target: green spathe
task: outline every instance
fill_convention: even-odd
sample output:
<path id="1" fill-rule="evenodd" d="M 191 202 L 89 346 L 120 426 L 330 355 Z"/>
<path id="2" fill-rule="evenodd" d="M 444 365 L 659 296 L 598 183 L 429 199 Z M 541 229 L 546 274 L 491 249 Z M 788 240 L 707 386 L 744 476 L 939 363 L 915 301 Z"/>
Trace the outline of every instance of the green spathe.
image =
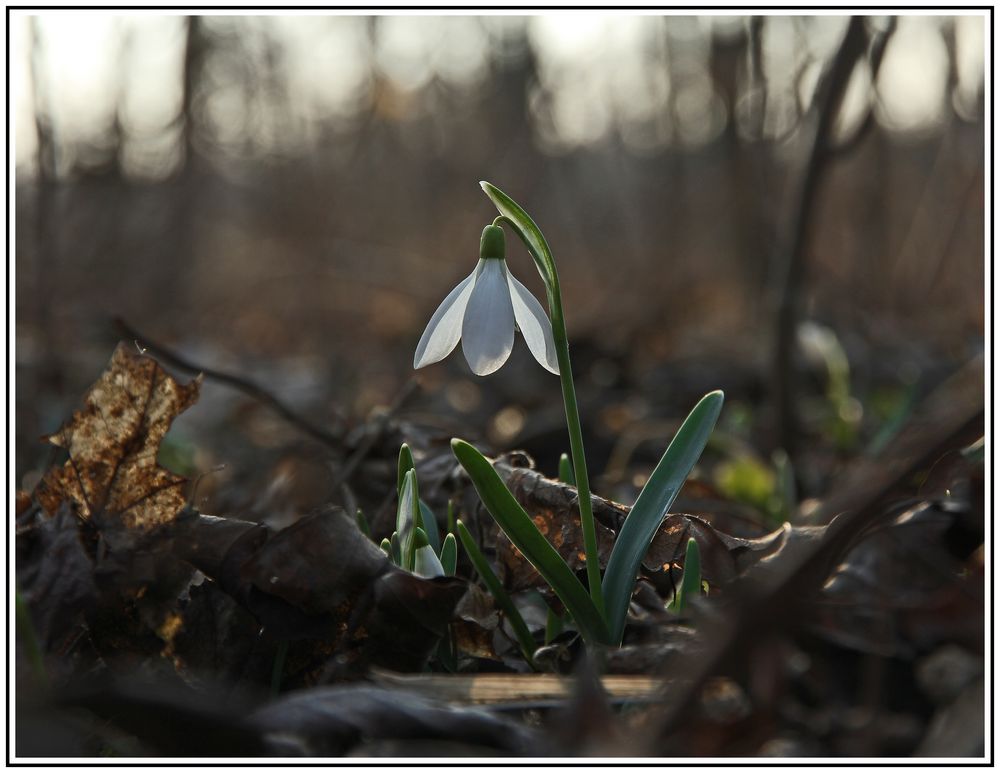
<path id="1" fill-rule="evenodd" d="M 505 236 L 502 228 L 495 225 L 489 225 L 484 228 L 481 236 L 480 259 L 505 259 Z"/>

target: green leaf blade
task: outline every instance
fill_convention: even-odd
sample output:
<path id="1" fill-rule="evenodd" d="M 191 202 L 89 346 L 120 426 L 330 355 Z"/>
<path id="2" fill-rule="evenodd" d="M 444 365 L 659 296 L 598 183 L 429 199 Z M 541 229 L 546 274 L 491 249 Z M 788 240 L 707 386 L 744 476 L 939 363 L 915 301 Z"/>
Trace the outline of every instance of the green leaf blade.
<path id="1" fill-rule="evenodd" d="M 441 545 L 440 538 L 440 533 L 435 514 L 422 498 L 419 502 L 419 509 L 421 517 L 421 524 L 425 531 L 430 545 L 436 553 L 440 552 Z"/>
<path id="2" fill-rule="evenodd" d="M 407 444 L 403 443 L 400 448 L 397 467 L 397 491 L 401 495 L 406 473 L 411 470 L 415 470 L 415 465 L 411 450 Z"/>
<path id="3" fill-rule="evenodd" d="M 575 474 L 569 457 L 566 453 L 562 453 L 559 460 L 559 479 L 564 483 L 574 486 L 576 486 Z"/>
<path id="4" fill-rule="evenodd" d="M 416 547 L 415 540 L 415 529 L 422 526 L 415 469 L 405 472 L 403 485 L 399 495 L 396 529 L 399 536 L 401 551 L 402 568 L 412 571 Z"/>
<path id="5" fill-rule="evenodd" d="M 698 598 L 701 592 L 701 571 L 700 550 L 696 540 L 689 538 L 686 551 L 685 562 L 680 591 L 678 607 L 678 611 L 682 611 L 692 598 Z"/>
<path id="6" fill-rule="evenodd" d="M 457 568 L 457 542 L 454 534 L 449 532 L 446 536 L 443 542 L 440 554 L 440 560 L 446 576 L 454 576 Z"/>
<path id="7" fill-rule="evenodd" d="M 703 397 L 684 421 L 638 497 L 619 533 L 604 575 L 603 589 L 609 627 L 614 643 L 620 643 L 624 630 L 627 612 L 639 565 L 660 524 L 704 449 L 721 411 L 724 400 L 723 392 L 717 390 Z"/>
<path id="8" fill-rule="evenodd" d="M 701 592 L 701 569 L 700 550 L 695 539 L 689 538 L 687 545 L 683 573 L 680 586 L 669 606 L 673 612 L 682 613 L 692 598 L 697 598 Z"/>
<path id="9" fill-rule="evenodd" d="M 512 495 L 489 461 L 476 449 L 466 442 L 456 439 L 451 442 L 454 454 L 471 479 L 484 505 L 510 540 L 552 588 L 563 602 L 586 638 L 590 641 L 604 643 L 608 641 L 607 625 L 584 587 L 560 555 L 540 532 L 530 517 Z"/>

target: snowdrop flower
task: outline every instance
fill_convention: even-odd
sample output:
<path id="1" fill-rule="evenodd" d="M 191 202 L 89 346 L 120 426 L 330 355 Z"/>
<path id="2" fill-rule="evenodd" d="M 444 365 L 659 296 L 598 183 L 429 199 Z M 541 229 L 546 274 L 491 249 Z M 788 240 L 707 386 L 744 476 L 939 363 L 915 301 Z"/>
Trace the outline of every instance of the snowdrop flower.
<path id="1" fill-rule="evenodd" d="M 481 241 L 480 259 L 474 271 L 451 291 L 432 316 L 417 346 L 414 358 L 414 369 L 440 361 L 450 354 L 461 338 L 463 351 L 470 367 L 476 375 L 485 376 L 498 370 L 507 360 L 513 348 L 515 325 L 521 332 L 532 354 L 539 363 L 552 373 L 558 374 L 559 370 L 551 323 L 544 309 L 527 288 L 509 273 L 505 259 L 505 245 L 503 228 L 490 224 L 484 229 Z"/>

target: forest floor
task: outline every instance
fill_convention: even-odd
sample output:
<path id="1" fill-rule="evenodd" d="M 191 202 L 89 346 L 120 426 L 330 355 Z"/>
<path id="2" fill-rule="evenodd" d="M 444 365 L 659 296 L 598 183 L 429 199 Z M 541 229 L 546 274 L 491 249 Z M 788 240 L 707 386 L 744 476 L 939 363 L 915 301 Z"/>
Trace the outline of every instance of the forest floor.
<path id="1" fill-rule="evenodd" d="M 137 335 L 125 335 L 103 373 L 48 438 L 53 453 L 19 478 L 16 506 L 16 753 L 18 757 L 570 757 L 977 757 L 986 754 L 984 640 L 992 612 L 985 607 L 984 435 L 982 359 L 970 361 L 915 392 L 890 384 L 860 397 L 867 418 L 861 423 L 815 379 L 804 378 L 802 435 L 794 458 L 762 451 L 761 429 L 768 421 L 759 379 L 729 377 L 723 416 L 702 460 L 664 520 L 640 568 L 621 648 L 588 647 L 536 571 L 498 530 L 448 447 L 452 435 L 477 441 L 520 504 L 585 582 L 576 489 L 556 474 L 566 443 L 557 391 L 542 396 L 531 378 L 411 382 L 381 411 L 321 420 L 242 374 L 195 363 Z M 610 360 L 591 356 L 583 345 L 580 392 L 592 467 L 602 562 L 643 482 L 698 394 L 708 362 L 673 368 L 668 398 L 624 381 Z M 528 660 L 503 610 L 459 546 L 455 572 L 429 578 L 397 567 L 378 546 L 396 524 L 397 460 L 404 442 L 411 450 L 435 545 L 462 519 L 475 537 L 529 628 L 536 647 Z M 700 546 L 702 593 L 679 613 L 668 608 L 681 579 L 689 538 Z M 194 422 L 179 417 L 203 398 Z"/>

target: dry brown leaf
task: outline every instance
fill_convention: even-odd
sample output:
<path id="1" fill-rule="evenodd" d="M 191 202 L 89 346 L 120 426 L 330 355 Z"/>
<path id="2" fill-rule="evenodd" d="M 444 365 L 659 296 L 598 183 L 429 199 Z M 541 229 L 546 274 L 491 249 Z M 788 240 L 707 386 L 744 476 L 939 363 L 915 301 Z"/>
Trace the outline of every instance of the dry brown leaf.
<path id="1" fill-rule="evenodd" d="M 202 377 L 182 386 L 165 372 L 154 359 L 133 352 L 122 342 L 116 349 L 106 370 L 87 392 L 82 407 L 60 431 L 45 438 L 51 443 L 66 449 L 70 458 L 63 466 L 50 469 L 35 489 L 34 497 L 47 513 L 54 514 L 63 501 L 73 502 L 81 519 L 90 520 L 96 515 L 131 529 L 146 531 L 173 520 L 185 504 L 184 478 L 157 465 L 157 454 L 160 444 L 175 417 L 197 401 Z"/>

